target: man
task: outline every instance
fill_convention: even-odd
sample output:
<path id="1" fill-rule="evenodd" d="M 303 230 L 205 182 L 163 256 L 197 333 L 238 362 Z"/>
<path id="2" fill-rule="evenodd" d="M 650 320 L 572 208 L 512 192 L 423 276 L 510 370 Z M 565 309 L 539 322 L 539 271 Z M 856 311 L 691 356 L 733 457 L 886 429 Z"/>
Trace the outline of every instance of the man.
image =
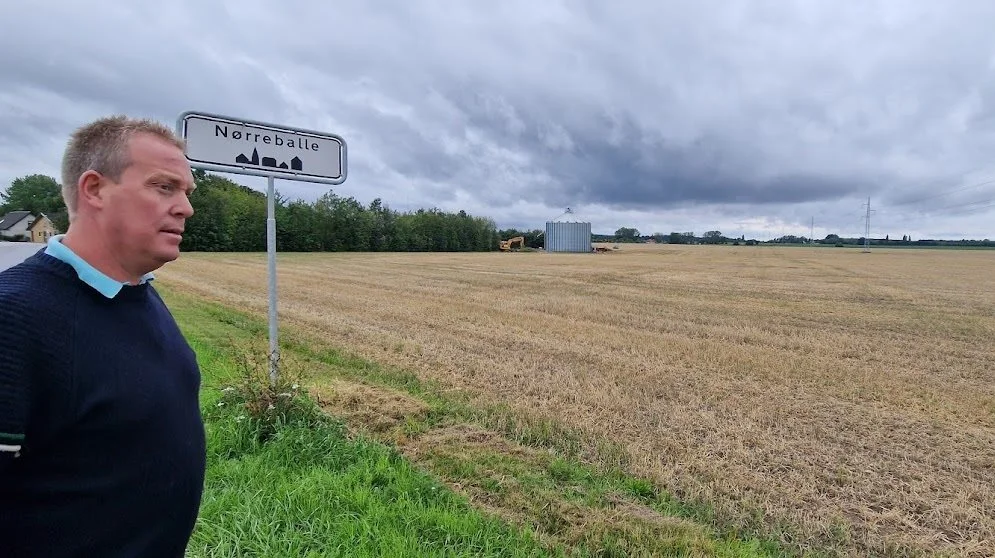
<path id="1" fill-rule="evenodd" d="M 63 195 L 70 217 L 69 230 L 20 264 L 0 273 L 0 557 L 183 557 L 199 511 L 205 470 L 205 434 L 198 403 L 200 372 L 194 354 L 151 283 L 153 271 L 178 257 L 185 220 L 194 213 L 188 197 L 195 186 L 181 143 L 168 128 L 151 121 L 114 117 L 99 120 L 77 130 L 69 141 L 63 160 Z"/>

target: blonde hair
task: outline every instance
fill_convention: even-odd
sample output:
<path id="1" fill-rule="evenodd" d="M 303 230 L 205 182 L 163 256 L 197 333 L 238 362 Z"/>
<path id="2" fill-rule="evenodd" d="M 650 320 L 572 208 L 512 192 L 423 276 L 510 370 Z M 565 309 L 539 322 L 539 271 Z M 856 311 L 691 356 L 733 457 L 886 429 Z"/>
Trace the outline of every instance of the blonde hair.
<path id="1" fill-rule="evenodd" d="M 166 141 L 184 150 L 184 142 L 169 128 L 158 122 L 148 119 L 135 119 L 119 115 L 99 119 L 79 128 L 71 135 L 63 157 L 62 166 L 62 196 L 65 203 L 70 221 L 74 220 L 77 209 L 78 182 L 81 175 L 88 171 L 93 170 L 115 181 L 119 180 L 122 173 L 131 164 L 129 145 L 130 140 L 135 134 L 142 133 L 150 134 Z"/>

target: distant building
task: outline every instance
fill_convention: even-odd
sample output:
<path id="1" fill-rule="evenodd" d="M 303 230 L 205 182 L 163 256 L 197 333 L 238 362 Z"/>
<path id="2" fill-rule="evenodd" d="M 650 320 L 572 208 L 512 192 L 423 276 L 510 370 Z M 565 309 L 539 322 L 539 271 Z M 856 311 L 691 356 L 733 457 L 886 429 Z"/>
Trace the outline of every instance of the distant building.
<path id="1" fill-rule="evenodd" d="M 591 228 L 591 222 L 570 222 L 546 221 L 544 248 L 547 252 L 574 252 L 583 253 L 592 251 Z"/>
<path id="2" fill-rule="evenodd" d="M 49 218 L 43 214 L 34 215 L 29 211 L 12 211 L 3 216 L 0 220 L 0 238 L 8 240 L 39 242 L 45 242 L 58 232 Z"/>
<path id="3" fill-rule="evenodd" d="M 16 239 L 20 240 L 28 238 L 30 234 L 28 230 L 34 219 L 30 211 L 12 211 L 3 216 L 0 220 L 0 237 L 7 239 Z"/>
<path id="4" fill-rule="evenodd" d="M 31 242 L 35 242 L 44 243 L 57 234 L 57 232 L 51 220 L 44 214 L 40 214 L 32 223 L 28 228 L 31 236 Z"/>

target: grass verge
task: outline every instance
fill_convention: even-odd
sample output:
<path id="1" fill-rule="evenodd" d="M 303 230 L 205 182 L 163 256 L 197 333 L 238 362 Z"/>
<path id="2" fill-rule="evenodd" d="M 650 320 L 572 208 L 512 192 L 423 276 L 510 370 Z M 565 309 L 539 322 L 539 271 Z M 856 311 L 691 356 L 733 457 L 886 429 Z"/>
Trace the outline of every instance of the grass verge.
<path id="1" fill-rule="evenodd" d="M 777 544 L 745 532 L 718 528 L 707 505 L 681 503 L 646 481 L 624 474 L 625 451 L 602 441 L 592 452 L 583 437 L 549 421 L 532 421 L 505 408 L 475 408 L 465 399 L 401 371 L 391 371 L 282 331 L 283 370 L 288 379 L 266 400 L 265 363 L 251 361 L 265 339 L 265 322 L 250 315 L 159 287 L 199 358 L 204 375 L 202 402 L 208 433 L 208 474 L 201 514 L 187 556 L 700 556 L 784 556 L 790 553 Z M 245 404 L 268 402 L 252 410 Z"/>
<path id="2" fill-rule="evenodd" d="M 203 331 L 214 326 L 191 306 L 174 305 L 178 321 L 183 325 L 200 360 L 205 379 L 202 402 L 208 437 L 208 473 L 200 517 L 186 555 L 200 557 L 266 556 L 271 557 L 352 556 L 541 556 L 546 552 L 529 532 L 511 527 L 504 522 L 473 509 L 467 502 L 426 473 L 418 470 L 392 448 L 369 439 L 349 436 L 345 426 L 310 403 L 309 397 L 287 393 L 292 403 L 265 418 L 266 408 L 254 413 L 242 404 L 245 384 L 238 355 L 217 346 Z M 254 386 L 265 386 L 265 374 L 261 374 Z"/>

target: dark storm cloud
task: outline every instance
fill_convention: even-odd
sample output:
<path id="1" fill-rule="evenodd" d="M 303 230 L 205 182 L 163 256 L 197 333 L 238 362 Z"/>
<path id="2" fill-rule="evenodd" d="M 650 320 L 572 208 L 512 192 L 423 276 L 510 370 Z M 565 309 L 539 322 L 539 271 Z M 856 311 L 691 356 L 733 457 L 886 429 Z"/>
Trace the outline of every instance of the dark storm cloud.
<path id="1" fill-rule="evenodd" d="M 0 51 L 4 52 L 0 67 L 6 88 L 24 91 L 46 92 L 63 97 L 57 106 L 36 106 L 37 110 L 50 115 L 71 114 L 74 108 L 89 104 L 98 110 L 155 117 L 169 122 L 187 107 L 196 106 L 206 110 L 226 109 L 237 112 L 260 112 L 258 106 L 280 107 L 282 100 L 271 71 L 233 53 L 224 51 L 226 41 L 211 33 L 203 18 L 208 2 L 192 12 L 193 3 L 177 3 L 172 9 L 187 7 L 185 12 L 170 11 L 167 5 L 158 10 L 154 3 L 93 3 L 85 7 L 71 2 L 39 2 L 15 18 L 8 18 L 0 28 Z M 272 116 L 279 115 L 279 110 L 270 110 Z"/>
<path id="2" fill-rule="evenodd" d="M 340 133 L 350 142 L 350 179 L 334 190 L 366 200 L 381 196 L 388 204 L 463 209 L 494 217 L 503 226 L 529 226 L 569 205 L 600 227 L 635 225 L 666 228 L 695 218 L 807 233 L 811 217 L 848 226 L 870 195 L 882 226 L 986 233 L 992 229 L 983 203 L 993 190 L 963 188 L 995 177 L 995 37 L 990 30 L 995 4 L 980 0 L 942 3 L 884 0 L 856 3 L 721 2 L 542 2 L 463 3 L 291 1 L 280 7 L 261 1 L 91 2 L 84 4 L 46 0 L 0 22 L 0 117 L 0 180 L 36 171 L 40 159 L 57 168 L 60 143 L 73 126 L 110 111 L 153 116 L 171 124 L 183 110 L 201 110 Z M 327 189 L 288 182 L 280 190 L 311 199 Z"/>
<path id="3" fill-rule="evenodd" d="M 565 116 L 551 117 L 554 107 L 535 110 L 536 103 L 517 105 L 476 95 L 454 99 L 469 125 L 488 132 L 491 141 L 500 145 L 513 145 L 524 152 L 556 179 L 541 195 L 549 205 L 580 204 L 601 204 L 629 209 L 674 207 L 687 203 L 779 203 L 793 203 L 840 199 L 847 196 L 872 192 L 876 189 L 867 176 L 819 174 L 795 171 L 764 177 L 755 174 L 752 164 L 759 155 L 752 144 L 734 141 L 716 133 L 701 136 L 688 143 L 672 141 L 658 130 L 644 128 L 629 114 L 617 119 L 591 112 L 582 122 L 574 122 Z"/>

